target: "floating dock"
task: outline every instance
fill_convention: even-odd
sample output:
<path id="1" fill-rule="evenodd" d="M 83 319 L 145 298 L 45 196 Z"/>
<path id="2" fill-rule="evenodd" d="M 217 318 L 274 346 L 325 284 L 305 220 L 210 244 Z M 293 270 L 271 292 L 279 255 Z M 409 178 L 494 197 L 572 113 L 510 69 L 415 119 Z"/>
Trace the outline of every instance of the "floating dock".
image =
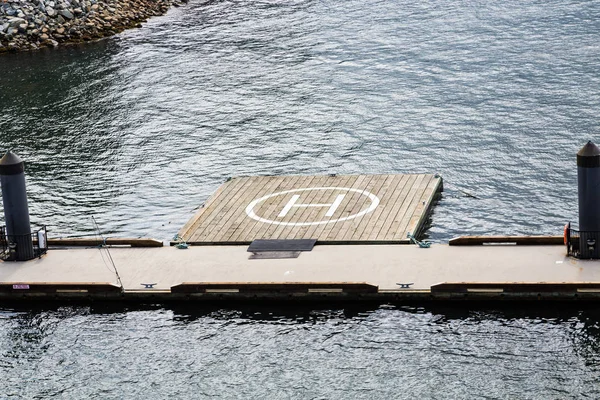
<path id="1" fill-rule="evenodd" d="M 551 245 L 501 245 L 459 246 L 435 244 L 426 249 L 411 245 L 319 245 L 295 258 L 253 259 L 245 246 L 193 246 L 184 250 L 171 247 L 130 248 L 126 247 L 96 248 L 76 248 L 51 250 L 42 258 L 25 262 L 6 262 L 0 265 L 0 300 L 62 300 L 165 301 L 245 302 L 252 301 L 373 301 L 382 303 L 412 301 L 550 300 L 573 301 L 600 299 L 600 261 L 575 259 L 565 256 L 565 246 Z M 114 266 L 118 270 L 122 284 L 122 290 L 114 272 Z"/>
<path id="2" fill-rule="evenodd" d="M 291 239 L 316 239 L 319 244 L 396 244 L 409 243 L 408 234 L 418 235 L 424 227 L 429 212 L 442 188 L 442 178 L 431 174 L 407 174 L 403 175 L 301 176 L 267 176 L 234 178 L 223 184 L 198 212 L 179 232 L 179 236 L 190 245 L 230 245 L 249 244 L 256 239 L 286 240 Z"/>
<path id="3" fill-rule="evenodd" d="M 417 236 L 426 226 L 428 216 L 442 188 L 442 179 L 435 174 L 414 175 L 306 176 L 274 176 L 233 178 L 225 183 L 181 230 L 179 246 L 166 246 L 152 239 L 61 240 L 47 239 L 50 249 L 39 258 L 27 261 L 0 262 L 0 301 L 98 300 L 143 302 L 196 301 L 218 302 L 223 301 L 367 301 L 382 302 L 473 300 L 562 300 L 600 300 L 600 261 L 569 258 L 561 237 L 462 237 L 426 248 L 409 243 L 408 234 Z"/>

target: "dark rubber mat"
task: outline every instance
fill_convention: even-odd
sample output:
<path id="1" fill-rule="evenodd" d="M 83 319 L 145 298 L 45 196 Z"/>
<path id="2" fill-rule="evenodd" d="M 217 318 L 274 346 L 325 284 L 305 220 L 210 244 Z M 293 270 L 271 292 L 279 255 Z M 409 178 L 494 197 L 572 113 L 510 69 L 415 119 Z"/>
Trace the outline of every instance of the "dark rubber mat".
<path id="1" fill-rule="evenodd" d="M 248 248 L 247 252 L 271 252 L 284 251 L 288 252 L 301 251 L 311 251 L 316 243 L 317 239 L 291 239 L 279 240 L 257 239 L 252 242 Z"/>

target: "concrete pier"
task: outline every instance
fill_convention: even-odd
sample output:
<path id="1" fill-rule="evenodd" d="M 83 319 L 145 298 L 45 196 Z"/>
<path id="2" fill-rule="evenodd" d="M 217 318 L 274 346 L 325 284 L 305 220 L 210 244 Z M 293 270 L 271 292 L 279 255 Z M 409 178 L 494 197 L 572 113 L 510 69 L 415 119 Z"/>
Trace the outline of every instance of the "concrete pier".
<path id="1" fill-rule="evenodd" d="M 410 245 L 317 245 L 309 252 L 302 252 L 297 259 L 251 259 L 246 246 L 198 246 L 183 250 L 172 247 L 148 248 L 113 247 L 109 249 L 124 286 L 122 292 L 104 248 L 53 249 L 40 259 L 27 262 L 7 262 L 0 264 L 0 299 L 40 299 L 49 298 L 134 300 L 153 299 L 159 301 L 181 300 L 211 301 L 252 299 L 319 300 L 372 300 L 381 302 L 411 300 L 531 300 L 547 299 L 554 300 L 600 299 L 600 261 L 572 259 L 566 256 L 564 246 L 463 246 L 433 245 L 429 250 Z"/>

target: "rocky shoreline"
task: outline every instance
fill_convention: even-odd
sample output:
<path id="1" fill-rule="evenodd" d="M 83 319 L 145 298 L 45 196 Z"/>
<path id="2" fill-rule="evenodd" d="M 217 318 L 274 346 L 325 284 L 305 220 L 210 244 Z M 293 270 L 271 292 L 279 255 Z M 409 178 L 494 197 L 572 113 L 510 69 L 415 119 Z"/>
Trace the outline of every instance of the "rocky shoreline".
<path id="1" fill-rule="evenodd" d="M 87 42 L 116 34 L 128 28 L 141 27 L 141 23 L 153 16 L 162 15 L 172 6 L 180 6 L 188 0 L 0 0 L 0 53 L 11 51 L 30 51 L 45 47 L 56 47 L 62 44 Z"/>

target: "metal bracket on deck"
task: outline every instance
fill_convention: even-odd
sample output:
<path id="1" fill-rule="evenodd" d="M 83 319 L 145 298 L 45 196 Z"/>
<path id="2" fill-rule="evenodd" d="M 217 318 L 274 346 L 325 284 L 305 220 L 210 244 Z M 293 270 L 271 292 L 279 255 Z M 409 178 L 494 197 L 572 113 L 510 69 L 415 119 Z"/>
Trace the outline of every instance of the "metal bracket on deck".
<path id="1" fill-rule="evenodd" d="M 409 289 L 411 285 L 415 284 L 413 283 L 396 283 L 396 285 L 400 286 L 401 289 Z"/>
<path id="2" fill-rule="evenodd" d="M 141 283 L 142 287 L 143 286 L 145 287 L 143 288 L 150 289 L 154 288 L 155 285 L 157 285 L 157 283 Z"/>

